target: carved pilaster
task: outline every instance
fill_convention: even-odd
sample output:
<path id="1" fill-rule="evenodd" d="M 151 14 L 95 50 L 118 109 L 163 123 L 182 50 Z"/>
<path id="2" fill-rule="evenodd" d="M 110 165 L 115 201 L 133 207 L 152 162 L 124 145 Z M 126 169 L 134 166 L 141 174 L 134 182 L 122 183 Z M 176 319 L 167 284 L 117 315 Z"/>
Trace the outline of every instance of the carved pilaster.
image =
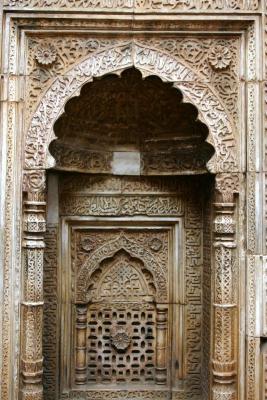
<path id="1" fill-rule="evenodd" d="M 214 258 L 213 317 L 213 341 L 212 364 L 213 379 L 212 392 L 212 399 L 221 400 L 237 400 L 236 373 L 237 375 L 236 366 L 237 320 L 237 314 L 236 293 L 237 289 L 235 276 L 236 272 L 236 254 L 235 232 L 236 232 L 234 195 L 237 191 L 238 185 L 238 176 L 222 174 L 217 177 L 216 182 L 216 201 L 214 205 L 215 216 L 214 225 Z"/>
<path id="2" fill-rule="evenodd" d="M 156 327 L 157 331 L 156 338 L 157 336 L 156 349 L 156 380 L 157 384 L 162 384 L 162 385 L 166 384 L 167 376 L 167 367 L 166 362 L 167 362 L 166 358 L 167 352 L 166 354 L 167 338 L 167 311 L 168 311 L 166 307 L 161 307 L 157 306 L 157 323 Z"/>
<path id="3" fill-rule="evenodd" d="M 42 337 L 43 319 L 43 263 L 44 241 L 44 235 L 46 227 L 45 214 L 46 210 L 45 195 L 45 171 L 27 171 L 24 175 L 23 187 L 24 197 L 23 241 L 23 281 L 22 320 L 21 361 L 21 371 L 22 379 L 21 396 L 23 400 L 41 400 L 43 396 L 42 378 L 43 370 Z"/>
<path id="4" fill-rule="evenodd" d="M 78 305 L 76 309 L 76 356 L 75 379 L 75 383 L 79 385 L 86 384 L 87 376 L 86 372 L 87 368 L 86 363 L 86 343 L 87 321 L 87 305 Z"/>

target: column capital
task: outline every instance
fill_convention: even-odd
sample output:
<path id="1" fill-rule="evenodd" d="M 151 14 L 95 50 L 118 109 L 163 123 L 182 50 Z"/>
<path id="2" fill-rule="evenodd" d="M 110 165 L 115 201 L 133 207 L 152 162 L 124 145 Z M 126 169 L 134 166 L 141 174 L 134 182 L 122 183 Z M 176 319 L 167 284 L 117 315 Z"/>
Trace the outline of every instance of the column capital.
<path id="1" fill-rule="evenodd" d="M 242 174 L 236 173 L 220 173 L 216 175 L 215 180 L 215 187 L 217 194 L 217 198 L 219 198 L 222 203 L 228 203 L 230 204 L 234 202 L 234 195 L 240 192 L 240 183 L 242 178 Z"/>
<path id="2" fill-rule="evenodd" d="M 22 185 L 23 192 L 27 194 L 27 198 L 28 200 L 37 201 L 45 200 L 46 180 L 46 171 L 44 170 L 25 170 L 23 173 L 23 187 Z"/>

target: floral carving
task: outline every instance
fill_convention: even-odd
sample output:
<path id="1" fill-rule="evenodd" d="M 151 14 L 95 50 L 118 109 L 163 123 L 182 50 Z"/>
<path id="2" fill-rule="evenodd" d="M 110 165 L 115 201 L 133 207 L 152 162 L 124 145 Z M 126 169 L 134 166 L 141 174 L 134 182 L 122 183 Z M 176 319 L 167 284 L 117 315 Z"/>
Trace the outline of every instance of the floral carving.
<path id="1" fill-rule="evenodd" d="M 131 338 L 129 334 L 123 328 L 119 327 L 113 331 L 111 335 L 111 342 L 116 349 L 120 351 L 122 351 L 126 350 L 129 346 L 131 342 Z"/>
<path id="2" fill-rule="evenodd" d="M 154 238 L 150 240 L 149 245 L 150 249 L 156 252 L 160 250 L 161 249 L 163 245 L 162 241 L 158 238 Z"/>
<path id="3" fill-rule="evenodd" d="M 57 55 L 56 49 L 53 45 L 49 44 L 47 44 L 37 48 L 35 55 L 35 59 L 36 59 L 38 63 L 44 66 L 48 66 L 52 64 L 56 61 Z"/>
<path id="4" fill-rule="evenodd" d="M 93 250 L 95 246 L 94 242 L 91 238 L 85 237 L 81 240 L 81 246 L 85 251 L 89 252 Z"/>
<path id="5" fill-rule="evenodd" d="M 212 47 L 209 54 L 209 61 L 212 67 L 216 70 L 221 70 L 226 69 L 230 65 L 232 57 L 231 53 L 229 49 L 229 48 L 222 45 L 217 45 L 213 47 Z"/>

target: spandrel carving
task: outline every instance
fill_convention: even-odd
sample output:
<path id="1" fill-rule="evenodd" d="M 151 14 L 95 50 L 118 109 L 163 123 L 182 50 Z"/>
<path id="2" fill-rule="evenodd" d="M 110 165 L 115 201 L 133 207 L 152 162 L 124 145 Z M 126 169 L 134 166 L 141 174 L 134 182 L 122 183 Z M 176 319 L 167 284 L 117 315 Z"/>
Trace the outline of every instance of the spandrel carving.
<path id="1" fill-rule="evenodd" d="M 99 52 L 86 59 L 68 71 L 68 75 L 55 79 L 38 106 L 31 120 L 26 139 L 26 168 L 49 166 L 53 163 L 49 155 L 45 150 L 54 138 L 53 125 L 63 111 L 64 103 L 80 90 L 82 86 L 94 77 L 99 77 L 106 74 L 126 69 L 135 66 L 147 75 L 155 75 L 165 80 L 182 82 L 177 85 L 187 99 L 199 110 L 201 118 L 210 130 L 210 137 L 206 140 L 213 143 L 216 151 L 212 160 L 207 164 L 212 172 L 221 171 L 235 171 L 237 167 L 237 155 L 234 151 L 235 147 L 235 136 L 234 123 L 224 110 L 223 102 L 209 84 L 201 84 L 197 83 L 200 77 L 197 72 L 179 59 L 157 49 L 146 47 L 137 43 L 128 43 Z"/>
<path id="2" fill-rule="evenodd" d="M 83 262 L 79 270 L 76 283 L 76 301 L 81 302 L 86 302 L 91 300 L 91 293 L 87 291 L 91 284 L 91 280 L 94 280 L 94 273 L 99 279 L 99 271 L 96 275 L 96 271 L 98 271 L 99 265 L 102 262 L 108 257 L 112 258 L 114 255 L 122 250 L 131 255 L 131 257 L 138 258 L 144 263 L 143 269 L 148 271 L 145 276 L 149 277 L 151 273 L 155 282 L 152 286 L 151 287 L 151 282 L 148 282 L 148 289 L 153 291 L 148 295 L 153 296 L 154 292 L 154 285 L 156 285 L 156 293 L 158 301 L 166 302 L 168 298 L 168 274 L 166 269 L 168 260 L 165 255 L 165 263 L 161 264 L 158 259 L 152 252 L 148 246 L 142 247 L 140 242 L 136 241 L 135 237 L 131 238 L 126 234 L 122 233 L 118 233 L 113 235 L 110 241 L 106 241 L 87 256 L 83 258 Z M 167 250 L 165 245 L 165 254 Z"/>
<path id="3" fill-rule="evenodd" d="M 193 38 L 178 38 L 166 40 L 148 39 L 145 41 L 140 41 L 141 44 L 161 49 L 175 57 L 184 61 L 199 72 L 205 80 L 211 81 L 223 100 L 225 105 L 232 113 L 235 117 L 236 125 L 238 124 L 237 114 L 238 114 L 236 98 L 237 100 L 238 90 L 237 85 L 239 77 L 239 66 L 238 51 L 240 43 L 238 38 L 221 39 L 219 38 L 207 39 L 205 38 L 199 39 Z M 29 39 L 28 73 L 31 78 L 27 80 L 27 84 L 26 88 L 28 95 L 27 119 L 35 106 L 37 98 L 41 95 L 56 76 L 64 74 L 72 65 L 90 54 L 113 45 L 119 45 L 124 42 L 119 39 L 113 40 L 99 39 L 99 37 L 68 37 L 63 36 L 59 38 L 55 37 L 51 38 L 53 45 L 57 52 L 58 56 L 54 63 L 47 68 L 40 68 L 36 62 L 36 48 L 45 48 L 51 44 L 47 39 L 33 38 Z M 227 70 L 217 72 L 212 69 L 208 58 L 210 49 L 218 47 L 224 49 L 228 49 L 231 55 L 231 63 Z"/>

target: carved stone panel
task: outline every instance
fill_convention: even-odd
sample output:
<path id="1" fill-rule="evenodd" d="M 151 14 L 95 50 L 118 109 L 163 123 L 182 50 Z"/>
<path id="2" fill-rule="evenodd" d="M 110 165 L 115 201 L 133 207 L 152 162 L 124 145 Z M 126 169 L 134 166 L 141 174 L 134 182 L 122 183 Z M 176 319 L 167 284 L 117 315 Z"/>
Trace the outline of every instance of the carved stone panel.
<path id="1" fill-rule="evenodd" d="M 72 255 L 71 260 L 74 291 L 74 303 L 76 318 L 75 339 L 73 367 L 74 377 L 74 385 L 82 385 L 89 390 L 99 386 L 109 389 L 111 384 L 119 389 L 121 385 L 127 384 L 129 388 L 139 385 L 165 385 L 170 381 L 171 375 L 169 364 L 172 332 L 170 331 L 172 292 L 170 276 L 172 275 L 170 253 L 172 244 L 169 229 L 136 229 L 134 225 L 123 228 L 116 228 L 116 223 L 112 229 L 102 228 L 73 229 L 71 239 Z"/>
<path id="2" fill-rule="evenodd" d="M 199 179 L 151 177 L 110 177 L 73 174 L 60 174 L 60 213 L 63 219 L 62 237 L 61 298 L 61 355 L 60 398 L 96 398 L 106 393 L 113 398 L 124 399 L 123 388 L 127 385 L 127 395 L 136 398 L 169 398 L 171 391 L 173 397 L 178 399 L 201 398 L 205 377 L 201 386 L 202 362 L 202 239 L 201 198 L 195 199 L 196 190 L 201 183 Z M 185 243 L 184 258 L 178 246 Z M 117 208 L 109 209 L 110 198 Z M 175 203 L 179 207 L 169 207 L 170 202 Z M 180 231 L 178 241 L 177 232 L 178 226 Z M 91 204 L 88 210 L 88 200 Z"/>

